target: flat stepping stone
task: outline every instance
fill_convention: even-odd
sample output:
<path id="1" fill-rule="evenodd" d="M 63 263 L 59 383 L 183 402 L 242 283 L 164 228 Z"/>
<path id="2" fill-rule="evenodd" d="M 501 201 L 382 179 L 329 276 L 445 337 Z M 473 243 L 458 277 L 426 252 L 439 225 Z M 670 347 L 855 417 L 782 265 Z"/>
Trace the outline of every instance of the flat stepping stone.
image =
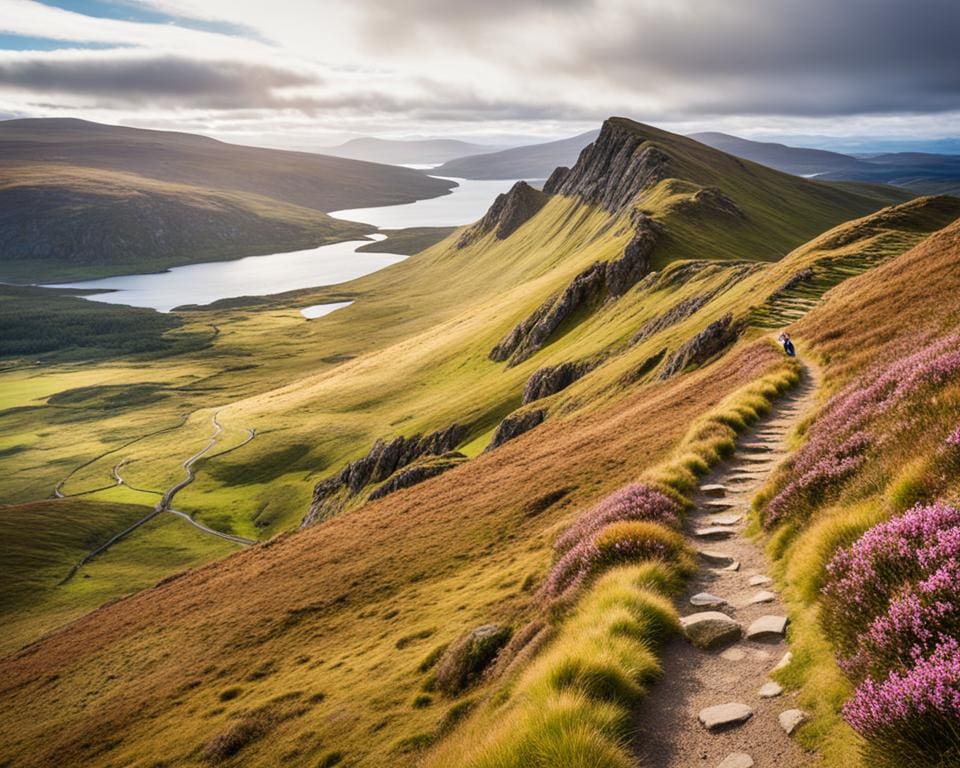
<path id="1" fill-rule="evenodd" d="M 704 502 L 701 506 L 706 509 L 712 511 L 729 509 L 735 506 L 737 502 L 730 500 L 713 500 Z"/>
<path id="2" fill-rule="evenodd" d="M 764 615 L 752 622 L 749 626 L 746 632 L 747 639 L 753 640 L 757 640 L 783 637 L 789 620 L 786 616 L 770 615 Z"/>
<path id="3" fill-rule="evenodd" d="M 700 486 L 700 492 L 707 496 L 718 497 L 723 497 L 726 493 L 726 487 L 721 484 L 708 484 Z"/>
<path id="4" fill-rule="evenodd" d="M 698 550 L 698 556 L 707 563 L 714 566 L 727 567 L 737 563 L 737 560 L 731 555 L 721 552 L 713 550 Z"/>
<path id="5" fill-rule="evenodd" d="M 759 696 L 762 698 L 774 698 L 779 696 L 782 694 L 783 690 L 782 686 L 778 683 L 774 681 L 771 681 L 764 684 L 759 690 Z"/>
<path id="6" fill-rule="evenodd" d="M 739 561 L 735 560 L 727 566 L 718 569 L 717 570 L 735 572 L 740 570 L 741 564 Z"/>
<path id="7" fill-rule="evenodd" d="M 740 446 L 741 450 L 758 453 L 767 453 L 771 451 L 771 447 L 774 443 L 759 441 L 757 442 L 745 443 Z"/>
<path id="8" fill-rule="evenodd" d="M 775 600 L 777 596 L 775 593 L 765 590 L 761 590 L 750 597 L 746 603 L 746 605 L 753 605 L 771 602 Z"/>
<path id="9" fill-rule="evenodd" d="M 763 575 L 754 575 L 749 578 L 748 583 L 751 586 L 763 586 L 771 583 L 772 579 L 770 577 Z"/>
<path id="10" fill-rule="evenodd" d="M 792 651 L 787 651 L 781 659 L 773 669 L 774 672 L 784 669 L 789 666 L 792 661 Z"/>
<path id="11" fill-rule="evenodd" d="M 781 726 L 787 735 L 792 735 L 795 730 L 807 720 L 807 714 L 799 709 L 791 709 L 783 712 L 779 715 L 778 719 Z"/>
<path id="12" fill-rule="evenodd" d="M 751 756 L 746 753 L 739 752 L 728 755 L 716 768 L 753 768 L 754 762 Z"/>
<path id="13" fill-rule="evenodd" d="M 753 714 L 753 710 L 745 704 L 733 702 L 706 708 L 700 711 L 698 718 L 701 724 L 709 730 L 718 730 L 737 726 L 749 720 Z"/>
<path id="14" fill-rule="evenodd" d="M 711 540 L 723 540 L 731 537 L 735 532 L 731 528 L 720 526 L 711 526 L 713 527 L 699 528 L 694 530 L 693 534 L 699 538 Z"/>
<path id="15" fill-rule="evenodd" d="M 711 516 L 708 520 L 708 524 L 711 526 L 730 526 L 739 523 L 743 518 L 743 514 L 732 514 Z"/>
<path id="16" fill-rule="evenodd" d="M 681 618 L 680 623 L 686 637 L 696 646 L 702 649 L 709 649 L 738 640 L 743 632 L 741 624 L 720 611 L 705 611 Z"/>
<path id="17" fill-rule="evenodd" d="M 762 464 L 774 464 L 776 460 L 766 455 L 755 455 L 747 454 L 739 457 L 739 460 L 745 462 L 755 465 Z"/>
<path id="18" fill-rule="evenodd" d="M 739 648 L 730 648 L 721 652 L 720 656 L 726 660 L 735 662 L 744 660 L 747 655 L 745 651 Z"/>
<path id="19" fill-rule="evenodd" d="M 701 592 L 692 596 L 689 601 L 693 605 L 697 607 L 718 607 L 726 604 L 726 601 L 722 598 L 707 592 Z"/>

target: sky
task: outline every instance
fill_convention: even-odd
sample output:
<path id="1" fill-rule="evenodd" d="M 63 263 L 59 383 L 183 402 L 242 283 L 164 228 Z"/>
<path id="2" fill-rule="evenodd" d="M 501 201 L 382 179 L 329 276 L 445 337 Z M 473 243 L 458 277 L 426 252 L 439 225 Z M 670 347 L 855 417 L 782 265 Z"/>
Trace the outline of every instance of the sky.
<path id="1" fill-rule="evenodd" d="M 622 115 L 679 132 L 719 130 L 754 138 L 820 137 L 825 143 L 838 137 L 936 138 L 960 135 L 960 0 L 313 0 L 0 0 L 0 118 L 68 116 L 132 126 L 191 131 L 241 143 L 308 149 L 332 145 L 361 134 L 393 138 L 450 137 L 497 145 L 554 139 L 590 130 L 610 115 Z"/>

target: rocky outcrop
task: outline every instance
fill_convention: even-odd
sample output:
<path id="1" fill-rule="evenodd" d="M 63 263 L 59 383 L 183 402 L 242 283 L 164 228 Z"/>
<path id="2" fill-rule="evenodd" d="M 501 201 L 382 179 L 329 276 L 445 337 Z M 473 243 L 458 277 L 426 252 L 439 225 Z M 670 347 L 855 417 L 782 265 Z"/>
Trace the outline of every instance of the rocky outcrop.
<path id="1" fill-rule="evenodd" d="M 625 248 L 621 257 L 609 262 L 595 262 L 578 274 L 560 295 L 549 298 L 498 342 L 489 355 L 490 359 L 501 362 L 509 359 L 511 367 L 527 359 L 542 348 L 558 328 L 569 318 L 582 309 L 597 306 L 606 300 L 619 298 L 651 271 L 651 256 L 663 226 L 646 215 L 638 215 L 634 236 Z"/>
<path id="2" fill-rule="evenodd" d="M 464 454 L 454 451 L 438 457 L 416 462 L 408 467 L 399 470 L 389 477 L 389 479 L 370 493 L 367 499 L 375 500 L 401 489 L 413 486 L 456 467 L 468 459 Z"/>
<path id="3" fill-rule="evenodd" d="M 688 216 L 706 216 L 741 221 L 747 220 L 746 213 L 727 195 L 717 187 L 706 187 L 697 191 L 689 198 L 677 204 L 677 209 Z"/>
<path id="4" fill-rule="evenodd" d="M 339 512 L 350 499 L 362 491 L 367 485 L 384 481 L 397 471 L 424 456 L 439 456 L 451 452 L 467 434 L 466 426 L 455 424 L 444 429 L 426 435 L 400 436 L 388 442 L 382 439 L 376 441 L 366 456 L 349 463 L 338 473 L 315 485 L 311 505 L 300 527 L 306 527 Z"/>
<path id="5" fill-rule="evenodd" d="M 675 304 L 662 314 L 646 322 L 636 333 L 632 339 L 632 343 L 638 343 L 690 317 L 706 304 L 715 295 L 713 291 L 696 296 L 689 297 Z"/>
<path id="6" fill-rule="evenodd" d="M 586 362 L 567 362 L 554 366 L 548 366 L 537 370 L 528 380 L 522 395 L 522 403 L 527 404 L 541 398 L 547 397 L 564 389 L 586 374 L 593 368 L 593 364 Z"/>
<path id="7" fill-rule="evenodd" d="M 481 220 L 463 232 L 457 243 L 457 248 L 462 248 L 481 238 L 490 232 L 494 232 L 497 239 L 501 240 L 506 238 L 537 213 L 549 199 L 549 195 L 532 187 L 524 181 L 519 181 L 506 193 L 499 194 L 487 212 Z"/>
<path id="8" fill-rule="evenodd" d="M 509 641 L 512 634 L 511 628 L 495 624 L 488 624 L 476 628 L 462 635 L 445 650 L 437 665 L 434 677 L 437 688 L 445 694 L 456 695 L 468 688 L 479 680 L 483 673 L 494 660 L 501 649 Z"/>
<path id="9" fill-rule="evenodd" d="M 544 421 L 546 414 L 544 410 L 527 410 L 515 412 L 507 416 L 499 425 L 485 451 L 493 450 L 504 443 L 529 431 L 538 426 Z"/>
<path id="10" fill-rule="evenodd" d="M 662 150 L 653 144 L 638 124 L 621 118 L 611 118 L 604 123 L 597 139 L 582 151 L 575 165 L 570 169 L 556 169 L 543 188 L 545 193 L 578 197 L 611 212 L 619 211 L 632 201 L 640 192 L 669 177 L 671 158 Z"/>
<path id="11" fill-rule="evenodd" d="M 733 315 L 729 313 L 723 317 L 713 322 L 702 331 L 686 342 L 668 358 L 660 374 L 660 379 L 666 379 L 692 365 L 699 365 L 718 353 L 734 342 L 743 329 L 743 322 L 733 323 Z"/>
<path id="12" fill-rule="evenodd" d="M 636 383 L 649 373 L 655 369 L 667 353 L 667 349 L 664 348 L 649 356 L 638 365 L 628 371 L 620 377 L 619 382 L 621 385 L 628 386 Z"/>

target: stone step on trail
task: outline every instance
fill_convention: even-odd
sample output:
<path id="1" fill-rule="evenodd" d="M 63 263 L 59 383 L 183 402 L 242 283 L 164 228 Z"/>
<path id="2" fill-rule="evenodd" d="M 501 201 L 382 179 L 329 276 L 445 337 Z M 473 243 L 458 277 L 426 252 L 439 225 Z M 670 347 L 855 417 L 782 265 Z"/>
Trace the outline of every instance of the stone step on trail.
<path id="1" fill-rule="evenodd" d="M 771 615 L 764 615 L 753 621 L 749 626 L 744 636 L 750 640 L 758 640 L 779 639 L 784 637 L 788 621 L 787 616 Z"/>
<path id="2" fill-rule="evenodd" d="M 754 762 L 750 755 L 742 752 L 732 753 L 725 758 L 716 768 L 753 768 Z"/>
<path id="3" fill-rule="evenodd" d="M 778 697 L 782 694 L 783 690 L 782 686 L 778 683 L 774 681 L 769 681 L 760 688 L 758 694 L 760 697 L 765 699 Z"/>
<path id="4" fill-rule="evenodd" d="M 770 591 L 765 590 L 761 590 L 752 595 L 745 603 L 746 606 L 762 604 L 772 602 L 778 598 L 776 594 Z"/>
<path id="5" fill-rule="evenodd" d="M 708 518 L 706 522 L 711 526 L 731 526 L 736 524 L 743 520 L 743 514 L 730 513 L 732 514 L 728 514 L 714 515 Z"/>
<path id="6" fill-rule="evenodd" d="M 739 447 L 742 451 L 757 453 L 767 453 L 771 452 L 771 442 L 766 442 L 756 441 L 754 442 L 741 444 Z"/>
<path id="7" fill-rule="evenodd" d="M 681 627 L 687 639 L 696 646 L 704 650 L 710 650 L 739 640 L 742 633 L 742 625 L 731 617 L 719 611 L 704 611 L 680 618 Z"/>
<path id="8" fill-rule="evenodd" d="M 772 579 L 766 575 L 758 574 L 749 577 L 748 582 L 749 586 L 764 586 L 771 583 Z"/>
<path id="9" fill-rule="evenodd" d="M 703 726 L 711 731 L 715 731 L 735 727 L 744 723 L 752 717 L 754 711 L 748 706 L 737 701 L 705 708 L 699 712 L 698 719 Z"/>
<path id="10" fill-rule="evenodd" d="M 717 550 L 701 549 L 697 553 L 700 558 L 709 565 L 721 568 L 735 570 L 739 569 L 739 563 L 734 556 Z"/>
<path id="11" fill-rule="evenodd" d="M 727 539 L 734 535 L 735 531 L 729 527 L 723 526 L 714 526 L 710 527 L 698 528 L 693 531 L 693 535 L 701 539 L 713 541 L 718 541 Z"/>
<path id="12" fill-rule="evenodd" d="M 701 592 L 690 597 L 689 602 L 696 607 L 707 607 L 714 608 L 726 605 L 726 600 L 716 595 L 706 592 Z"/>
<path id="13" fill-rule="evenodd" d="M 700 492 L 706 496 L 715 497 L 723 497 L 726 493 L 726 487 L 722 484 L 715 483 L 711 484 L 707 484 L 700 486 Z"/>
<path id="14" fill-rule="evenodd" d="M 708 511 L 718 511 L 730 509 L 738 505 L 735 500 L 725 499 L 723 500 L 713 500 L 704 502 L 701 506 L 704 509 Z"/>

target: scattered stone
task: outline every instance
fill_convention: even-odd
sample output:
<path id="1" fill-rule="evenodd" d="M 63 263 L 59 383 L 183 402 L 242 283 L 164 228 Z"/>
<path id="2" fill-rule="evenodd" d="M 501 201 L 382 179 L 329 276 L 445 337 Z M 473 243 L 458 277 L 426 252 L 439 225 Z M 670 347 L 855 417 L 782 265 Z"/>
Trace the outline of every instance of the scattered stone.
<path id="1" fill-rule="evenodd" d="M 790 709 L 781 713 L 778 718 L 780 724 L 783 729 L 788 735 L 792 735 L 795 730 L 807 720 L 807 714 L 799 709 Z"/>
<path id="2" fill-rule="evenodd" d="M 720 611 L 708 611 L 697 613 L 681 618 L 681 626 L 687 638 L 696 646 L 703 649 L 709 649 L 738 640 L 743 632 L 741 624 Z"/>
<path id="3" fill-rule="evenodd" d="M 702 592 L 695 595 L 690 598 L 690 603 L 695 606 L 700 607 L 718 607 L 727 603 L 723 598 L 722 598 L 707 592 Z"/>
<path id="4" fill-rule="evenodd" d="M 772 579 L 764 575 L 755 575 L 751 576 L 748 582 L 750 586 L 763 586 L 771 583 Z"/>
<path id="5" fill-rule="evenodd" d="M 743 514 L 727 514 L 725 515 L 719 515 L 713 516 L 708 519 L 708 523 L 712 526 L 728 526 L 735 525 L 743 519 Z"/>
<path id="6" fill-rule="evenodd" d="M 724 571 L 729 571 L 734 572 L 739 571 L 741 565 L 739 561 L 733 560 L 728 566 L 718 569 Z"/>
<path id="7" fill-rule="evenodd" d="M 783 691 L 782 685 L 774 681 L 771 681 L 764 684 L 759 691 L 759 696 L 762 698 L 773 698 L 781 695 Z"/>
<path id="8" fill-rule="evenodd" d="M 733 535 L 734 531 L 728 527 L 718 526 L 694 529 L 694 535 L 702 539 L 717 540 L 721 540 L 726 539 Z"/>
<path id="9" fill-rule="evenodd" d="M 718 497 L 723 497 L 726 493 L 726 489 L 724 485 L 720 484 L 708 484 L 700 486 L 700 492 L 707 496 Z"/>
<path id="10" fill-rule="evenodd" d="M 781 659 L 773 669 L 774 672 L 781 670 L 789 666 L 792 660 L 792 651 L 787 651 Z"/>
<path id="11" fill-rule="evenodd" d="M 758 640 L 783 637 L 789 620 L 786 616 L 768 615 L 764 615 L 752 622 L 747 630 L 746 635 L 747 639 L 754 640 Z"/>
<path id="12" fill-rule="evenodd" d="M 733 753 L 729 755 L 719 764 L 717 768 L 751 768 L 755 765 L 751 756 L 745 753 Z"/>
<path id="13" fill-rule="evenodd" d="M 734 557 L 726 553 L 710 550 L 698 550 L 699 557 L 711 565 L 728 567 L 737 562 Z"/>
<path id="14" fill-rule="evenodd" d="M 733 702 L 706 708 L 700 711 L 698 718 L 702 725 L 709 730 L 716 730 L 735 726 L 746 722 L 753 714 L 753 710 L 745 704 Z"/>
<path id="15" fill-rule="evenodd" d="M 776 599 L 776 594 L 766 590 L 761 590 L 756 593 L 747 601 L 746 605 L 753 605 L 771 602 Z"/>
<path id="16" fill-rule="evenodd" d="M 746 657 L 746 652 L 739 648 L 729 648 L 720 654 L 723 659 L 730 661 L 743 661 Z"/>

